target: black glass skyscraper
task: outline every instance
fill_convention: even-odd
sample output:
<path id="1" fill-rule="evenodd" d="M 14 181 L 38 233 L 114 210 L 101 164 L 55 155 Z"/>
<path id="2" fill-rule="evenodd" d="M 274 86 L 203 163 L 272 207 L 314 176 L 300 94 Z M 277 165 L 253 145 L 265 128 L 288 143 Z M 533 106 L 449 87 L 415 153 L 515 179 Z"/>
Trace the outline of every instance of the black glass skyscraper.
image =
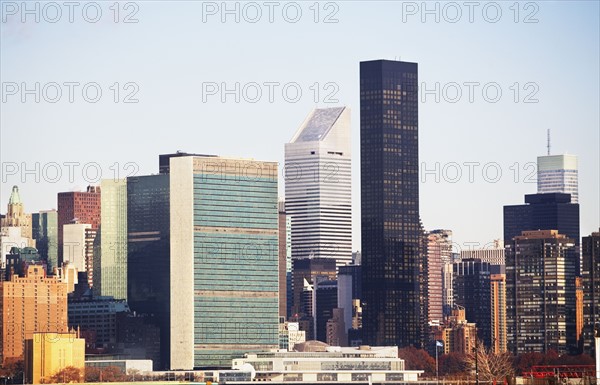
<path id="1" fill-rule="evenodd" d="M 421 235 L 419 217 L 418 142 L 418 70 L 417 63 L 381 60 L 360 63 L 361 170 L 362 274 L 363 339 L 364 343 L 374 345 L 421 346 L 422 326 L 420 303 Z"/>
<path id="2" fill-rule="evenodd" d="M 576 246 L 573 250 L 574 255 L 575 271 L 578 275 L 580 270 L 579 255 L 580 236 L 579 213 L 579 203 L 571 203 L 571 198 L 570 194 L 560 193 L 547 193 L 545 194 L 533 194 L 525 195 L 525 204 L 517 205 L 504 206 L 504 239 L 505 245 L 509 245 L 514 237 L 521 235 L 521 231 L 536 230 L 556 230 L 560 233 L 575 241 Z"/>
<path id="3" fill-rule="evenodd" d="M 578 353 L 577 329 L 576 331 L 575 280 L 580 274 L 580 263 L 579 250 L 580 238 L 579 215 L 579 204 L 571 202 L 571 195 L 563 193 L 525 194 L 525 205 L 518 205 L 504 206 L 504 232 L 505 246 L 515 245 L 514 238 L 521 235 L 525 231 L 548 230 L 556 230 L 573 242 L 575 247 L 569 247 L 564 250 L 564 260 L 560 260 L 560 265 L 555 267 L 563 270 L 565 284 L 564 291 L 566 298 L 565 314 L 567 327 L 566 332 L 566 344 L 559 344 L 560 348 L 572 353 Z M 518 352 L 521 348 L 516 345 L 516 329 L 511 326 L 518 315 L 510 306 L 513 299 L 511 290 L 520 293 L 522 288 L 525 283 L 509 274 L 519 267 L 514 264 L 514 259 L 507 248 L 506 260 L 507 278 L 507 302 L 509 309 L 507 316 L 507 334 L 509 349 Z M 560 315 L 552 313 L 552 308 L 547 307 L 549 317 L 560 317 Z M 544 262 L 545 267 L 553 262 L 549 259 Z M 537 270 L 535 277 L 541 270 Z M 553 263 L 558 263 L 558 258 Z"/>
<path id="4" fill-rule="evenodd" d="M 155 363 L 155 369 L 169 368 L 170 324 L 169 318 L 170 300 L 170 202 L 169 174 L 131 177 L 127 178 L 127 196 L 128 218 L 127 222 L 128 240 L 127 274 L 128 290 L 128 300 L 131 310 L 144 314 L 149 314 L 160 329 L 161 360 L 159 364 Z"/>
<path id="5" fill-rule="evenodd" d="M 491 311 L 491 279 L 490 264 L 487 262 L 482 262 L 481 259 L 468 258 L 453 264 L 453 284 L 454 304 L 464 307 L 466 319 L 470 322 L 476 323 L 478 336 L 488 349 L 492 344 Z"/>

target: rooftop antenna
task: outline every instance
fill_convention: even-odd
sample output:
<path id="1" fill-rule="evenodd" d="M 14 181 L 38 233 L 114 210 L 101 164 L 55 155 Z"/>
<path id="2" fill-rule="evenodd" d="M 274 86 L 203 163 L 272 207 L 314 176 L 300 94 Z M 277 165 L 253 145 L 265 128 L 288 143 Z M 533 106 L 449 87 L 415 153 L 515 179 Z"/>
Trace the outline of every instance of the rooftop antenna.
<path id="1" fill-rule="evenodd" d="M 550 139 L 550 129 L 547 129 L 547 155 L 550 155 L 551 148 Z"/>

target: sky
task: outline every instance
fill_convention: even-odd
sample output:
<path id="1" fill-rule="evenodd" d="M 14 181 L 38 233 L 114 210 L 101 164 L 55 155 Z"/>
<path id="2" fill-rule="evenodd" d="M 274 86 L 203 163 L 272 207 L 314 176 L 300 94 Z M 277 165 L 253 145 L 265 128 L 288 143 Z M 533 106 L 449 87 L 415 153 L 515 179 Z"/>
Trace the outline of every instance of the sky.
<path id="1" fill-rule="evenodd" d="M 360 250 L 360 150 L 359 61 L 382 59 L 410 61 L 419 64 L 420 103 L 419 111 L 420 213 L 425 229 L 452 229 L 456 249 L 488 244 L 502 236 L 502 206 L 524 203 L 524 194 L 536 193 L 535 157 L 547 154 L 547 130 L 551 131 L 551 153 L 578 155 L 581 233 L 586 236 L 600 227 L 599 1 L 516 2 L 304 1 L 210 2 L 193 1 L 73 2 L 39 2 L 1 1 L 0 76 L 2 87 L 0 110 L 0 159 L 1 167 L 0 212 L 5 212 L 12 185 L 18 185 L 27 212 L 56 208 L 57 192 L 77 190 L 103 179 L 158 173 L 158 154 L 181 151 L 278 161 L 283 175 L 284 147 L 313 107 L 349 106 L 352 112 L 353 199 L 353 246 Z M 284 179 L 281 175 L 279 189 L 282 198 Z"/>

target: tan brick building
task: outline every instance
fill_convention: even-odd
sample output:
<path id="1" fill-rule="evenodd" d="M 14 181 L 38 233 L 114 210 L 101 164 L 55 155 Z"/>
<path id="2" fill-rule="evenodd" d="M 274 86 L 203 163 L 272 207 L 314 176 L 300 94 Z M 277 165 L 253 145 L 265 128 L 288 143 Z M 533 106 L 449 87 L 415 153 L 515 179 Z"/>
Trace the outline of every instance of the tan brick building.
<path id="1" fill-rule="evenodd" d="M 58 277 L 47 277 L 43 265 L 29 265 L 24 277 L 12 276 L 11 280 L 3 282 L 0 286 L 0 319 L 2 323 L 0 338 L 0 356 L 3 363 L 10 359 L 23 359 L 24 341 L 31 338 L 34 332 L 51 332 L 66 333 L 68 329 L 67 304 L 67 284 L 60 281 Z"/>

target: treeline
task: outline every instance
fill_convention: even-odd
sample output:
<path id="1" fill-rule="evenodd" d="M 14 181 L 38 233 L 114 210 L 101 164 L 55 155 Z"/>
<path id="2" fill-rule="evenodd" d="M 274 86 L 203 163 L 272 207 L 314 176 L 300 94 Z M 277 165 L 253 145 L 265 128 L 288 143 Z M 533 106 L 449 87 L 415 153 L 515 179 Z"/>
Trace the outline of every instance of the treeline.
<path id="1" fill-rule="evenodd" d="M 478 343 L 477 357 L 480 380 L 485 381 L 492 381 L 521 375 L 525 372 L 530 371 L 533 366 L 544 365 L 594 365 L 594 358 L 587 354 L 575 355 L 560 355 L 555 351 L 550 351 L 546 353 L 525 353 L 514 356 L 508 353 L 496 354 L 484 348 L 482 343 Z M 451 354 L 440 354 L 438 358 L 439 375 L 451 379 L 462 379 L 473 376 L 475 364 L 475 354 L 449 353 Z M 411 370 L 424 370 L 425 377 L 436 377 L 436 360 L 424 350 L 411 347 L 399 349 L 399 357 L 405 360 L 405 368 Z"/>

